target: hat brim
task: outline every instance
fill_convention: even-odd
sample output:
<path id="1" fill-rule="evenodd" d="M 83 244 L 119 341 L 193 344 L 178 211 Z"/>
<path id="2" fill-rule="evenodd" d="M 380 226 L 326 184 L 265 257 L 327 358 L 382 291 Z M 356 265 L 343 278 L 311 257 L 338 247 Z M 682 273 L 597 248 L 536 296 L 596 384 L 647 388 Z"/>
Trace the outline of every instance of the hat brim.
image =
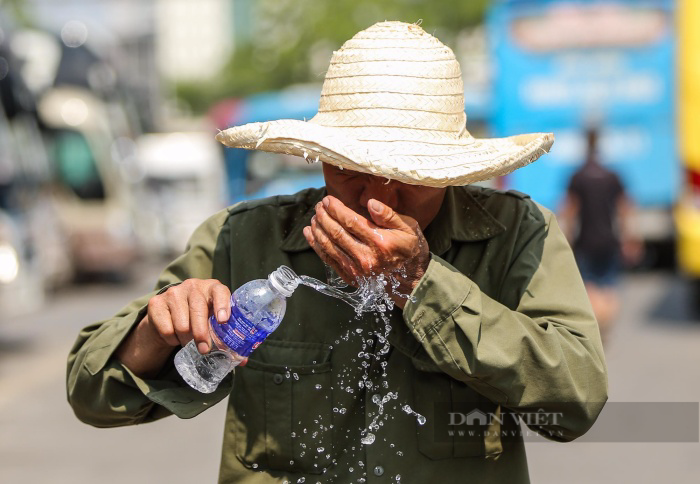
<path id="1" fill-rule="evenodd" d="M 217 134 L 216 139 L 226 146 L 295 155 L 305 158 L 309 162 L 325 162 L 342 168 L 388 178 L 409 184 L 437 187 L 458 186 L 478 182 L 509 173 L 536 160 L 542 155 L 548 152 L 554 141 L 553 133 L 533 133 L 502 138 L 476 139 L 465 132 L 464 136 L 457 138 L 437 135 L 429 139 L 411 140 L 357 136 L 363 132 L 355 128 L 332 127 L 292 119 L 248 124 L 230 128 Z"/>

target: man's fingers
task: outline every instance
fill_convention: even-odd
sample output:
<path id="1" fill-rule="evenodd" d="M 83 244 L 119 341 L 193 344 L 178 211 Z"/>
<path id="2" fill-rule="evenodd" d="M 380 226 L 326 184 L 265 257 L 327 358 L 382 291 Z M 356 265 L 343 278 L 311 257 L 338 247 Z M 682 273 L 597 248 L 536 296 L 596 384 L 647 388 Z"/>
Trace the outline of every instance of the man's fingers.
<path id="1" fill-rule="evenodd" d="M 190 327 L 190 317 L 187 299 L 183 296 L 168 299 L 167 303 L 175 334 L 175 335 L 181 346 L 185 346 L 192 338 Z"/>
<path id="2" fill-rule="evenodd" d="M 316 233 L 312 227 L 308 226 L 304 228 L 303 233 L 309 244 L 323 261 L 334 269 L 339 276 L 347 283 L 352 285 L 355 284 L 356 277 L 352 270 L 352 261 L 344 254 L 338 252 L 338 257 L 343 257 L 347 267 L 343 267 L 339 261 L 332 258 L 324 249 L 314 234 Z"/>
<path id="3" fill-rule="evenodd" d="M 231 293 L 228 287 L 220 283 L 216 283 L 211 289 L 212 311 L 219 323 L 226 323 L 230 317 L 230 303 Z"/>
<path id="4" fill-rule="evenodd" d="M 207 298 L 201 292 L 191 292 L 188 297 L 190 331 L 200 353 L 204 354 L 208 352 L 211 346 L 208 317 L 209 317 L 209 306 Z"/>
<path id="5" fill-rule="evenodd" d="M 325 211 L 346 230 L 362 242 L 366 243 L 370 243 L 379 236 L 375 231 L 376 227 L 368 220 L 351 209 L 345 206 L 341 201 L 332 196 L 328 196 L 323 199 L 322 205 Z"/>
<path id="6" fill-rule="evenodd" d="M 325 256 L 329 257 L 335 264 L 336 266 L 340 266 L 343 272 L 353 274 L 356 272 L 354 266 L 355 265 L 353 259 L 339 246 L 335 244 L 324 230 L 319 224 L 315 216 L 312 220 L 311 228 L 313 236 L 317 246 Z"/>
<path id="7" fill-rule="evenodd" d="M 207 353 L 211 347 L 209 315 L 213 312 L 221 322 L 227 322 L 230 316 L 230 300 L 231 294 L 229 288 L 214 279 L 203 280 L 199 279 L 187 279 L 179 285 L 170 288 L 162 294 L 155 296 L 149 301 L 148 308 L 149 324 L 164 342 L 172 346 L 185 345 L 194 339 L 200 353 Z"/>
<path id="8" fill-rule="evenodd" d="M 163 341 L 171 346 L 178 346 L 179 341 L 176 335 L 168 306 L 163 299 L 154 298 L 149 302 L 147 315 L 150 324 L 155 330 Z"/>
<path id="9" fill-rule="evenodd" d="M 400 230 L 406 232 L 413 233 L 414 229 L 404 221 L 400 215 L 395 212 L 392 208 L 375 199 L 370 199 L 368 203 L 368 210 L 373 221 L 376 224 L 383 228 Z"/>
<path id="10" fill-rule="evenodd" d="M 345 229 L 343 226 L 326 211 L 322 204 L 317 205 L 315 220 L 332 241 L 348 254 L 358 254 L 368 251 L 368 247 Z"/>

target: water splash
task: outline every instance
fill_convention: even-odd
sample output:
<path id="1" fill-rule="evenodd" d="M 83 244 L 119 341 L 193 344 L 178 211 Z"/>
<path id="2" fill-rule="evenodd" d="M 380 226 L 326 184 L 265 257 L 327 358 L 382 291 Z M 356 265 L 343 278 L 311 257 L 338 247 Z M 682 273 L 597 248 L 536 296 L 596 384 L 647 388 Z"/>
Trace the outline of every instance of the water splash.
<path id="1" fill-rule="evenodd" d="M 420 426 L 425 424 L 427 420 L 423 415 L 419 414 L 413 410 L 410 406 L 406 404 L 402 408 L 403 411 L 409 415 L 414 415 Z"/>
<path id="2" fill-rule="evenodd" d="M 325 295 L 339 299 L 350 305 L 358 316 L 374 311 L 377 328 L 365 331 L 361 328 L 350 329 L 335 342 L 347 341 L 352 337 L 360 337 L 363 341 L 362 349 L 358 355 L 358 360 L 353 359 L 353 364 L 358 362 L 363 369 L 360 379 L 355 383 L 359 390 L 372 391 L 389 388 L 387 370 L 387 356 L 391 348 L 389 341 L 391 326 L 387 312 L 393 309 L 395 304 L 391 296 L 397 296 L 415 302 L 414 298 L 400 292 L 401 280 L 408 278 L 405 267 L 387 274 L 382 274 L 359 278 L 356 282 L 357 287 L 356 291 L 340 290 L 346 285 L 329 266 L 326 266 L 328 284 L 306 275 L 297 276 L 291 269 L 285 267 L 297 283 L 311 288 Z M 390 391 L 384 395 L 376 394 L 372 396 L 372 403 L 377 406 L 377 410 L 367 428 L 362 431 L 360 442 L 364 445 L 372 445 L 376 439 L 375 433 L 388 421 L 389 417 L 384 407 L 392 400 L 398 399 L 398 394 Z M 381 381 L 375 381 L 369 374 L 372 360 L 379 363 Z M 412 410 L 407 404 L 401 408 L 408 414 L 415 415 L 420 425 L 424 424 L 426 419 Z M 345 414 L 348 409 L 338 406 L 333 408 L 333 414 Z M 354 393 L 352 386 L 348 384 L 344 389 L 349 393 Z M 321 454 L 326 450 L 319 446 L 316 453 Z M 344 384 L 341 379 L 341 391 Z"/>
<path id="3" fill-rule="evenodd" d="M 362 444 L 366 445 L 370 445 L 373 444 L 376 438 L 374 434 L 370 432 L 361 439 Z"/>
<path id="4" fill-rule="evenodd" d="M 353 307 L 358 315 L 367 312 L 376 312 L 383 313 L 394 308 L 394 303 L 386 289 L 387 284 L 389 284 L 393 295 L 415 301 L 410 295 L 403 294 L 397 291 L 400 284 L 394 273 L 406 277 L 406 269 L 402 268 L 389 274 L 388 279 L 384 274 L 368 277 L 360 277 L 357 281 L 358 288 L 353 292 L 348 292 L 341 290 L 337 280 L 337 276 L 329 276 L 330 285 L 312 277 L 305 275 L 300 276 L 286 266 L 281 266 L 289 277 L 294 279 L 298 284 L 302 284 L 324 294 L 341 300 Z"/>
<path id="5" fill-rule="evenodd" d="M 297 277 L 300 284 L 310 287 L 323 294 L 340 299 L 353 307 L 358 315 L 366 312 L 370 312 L 380 310 L 384 311 L 388 305 L 391 310 L 393 303 L 388 297 L 384 288 L 383 279 L 382 274 L 378 277 L 366 278 L 361 278 L 358 282 L 358 289 L 353 292 L 349 292 L 343 291 L 338 288 L 329 285 L 309 276 L 303 275 Z"/>

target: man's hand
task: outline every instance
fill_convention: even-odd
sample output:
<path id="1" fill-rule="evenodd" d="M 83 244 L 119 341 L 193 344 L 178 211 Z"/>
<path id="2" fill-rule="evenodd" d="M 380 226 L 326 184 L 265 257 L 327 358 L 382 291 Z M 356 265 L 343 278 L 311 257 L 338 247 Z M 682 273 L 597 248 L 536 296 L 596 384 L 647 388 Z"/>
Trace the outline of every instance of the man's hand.
<path id="1" fill-rule="evenodd" d="M 175 346 L 185 345 L 194 338 L 200 353 L 205 354 L 211 349 L 211 343 L 208 318 L 210 314 L 216 314 L 218 322 L 227 322 L 230 316 L 230 301 L 231 293 L 228 287 L 215 280 L 188 279 L 176 286 L 170 287 L 167 291 L 150 299 L 148 305 L 148 313 L 120 346 L 117 351 L 118 359 L 136 374 L 142 376 L 152 376 L 160 370 Z"/>
<path id="2" fill-rule="evenodd" d="M 208 319 L 210 314 L 216 314 L 218 322 L 226 322 L 230 315 L 230 301 L 231 293 L 228 287 L 215 280 L 188 279 L 176 286 L 170 287 L 167 291 L 150 299 L 148 306 L 148 322 L 163 344 L 173 347 L 180 345 L 185 346 L 192 338 L 196 342 L 198 350 L 203 354 L 208 352 L 211 345 Z"/>
<path id="3" fill-rule="evenodd" d="M 316 215 L 312 218 L 311 227 L 304 227 L 304 235 L 311 246 L 325 263 L 333 267 L 341 278 L 351 285 L 357 286 L 357 279 L 361 276 L 367 277 L 381 273 L 395 277 L 400 284 L 394 291 L 404 295 L 409 295 L 427 269 L 430 259 L 429 248 L 417 221 L 410 217 L 398 214 L 385 204 L 373 199 L 367 203 L 371 221 L 351 210 L 335 197 L 327 196 L 316 207 Z M 392 298 L 402 309 L 406 300 L 392 294 Z"/>

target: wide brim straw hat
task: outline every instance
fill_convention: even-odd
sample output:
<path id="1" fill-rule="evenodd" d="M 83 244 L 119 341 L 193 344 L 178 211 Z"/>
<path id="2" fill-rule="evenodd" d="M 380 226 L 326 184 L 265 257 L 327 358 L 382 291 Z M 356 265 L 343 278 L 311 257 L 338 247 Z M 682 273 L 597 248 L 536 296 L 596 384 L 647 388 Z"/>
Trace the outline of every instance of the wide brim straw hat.
<path id="1" fill-rule="evenodd" d="M 476 139 L 467 131 L 463 84 L 460 67 L 451 49 L 417 25 L 398 22 L 381 22 L 357 34 L 333 54 L 323 85 L 318 113 L 308 121 L 287 119 L 236 126 L 219 133 L 216 138 L 226 146 L 298 155 L 310 162 L 321 161 L 342 168 L 379 176 L 409 184 L 437 187 L 469 184 L 505 174 L 534 161 L 549 150 L 554 140 L 552 133 L 538 133 L 491 139 Z"/>

